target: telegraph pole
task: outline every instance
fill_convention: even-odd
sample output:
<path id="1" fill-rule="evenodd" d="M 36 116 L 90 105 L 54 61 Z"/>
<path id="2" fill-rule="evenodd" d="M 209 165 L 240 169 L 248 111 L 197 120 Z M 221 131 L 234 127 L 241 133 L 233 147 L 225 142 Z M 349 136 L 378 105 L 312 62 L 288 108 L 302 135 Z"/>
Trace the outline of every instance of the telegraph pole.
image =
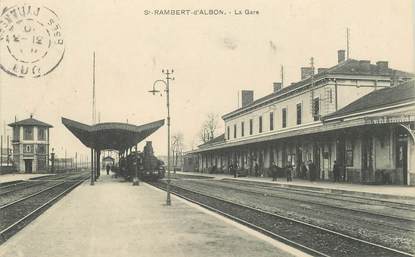
<path id="1" fill-rule="evenodd" d="M 311 103 L 311 107 L 310 109 L 313 116 L 314 118 L 314 102 L 313 104 L 314 98 L 314 59 L 312 56 L 310 59 L 311 75 L 311 97 L 310 101 Z"/>
<path id="2" fill-rule="evenodd" d="M 170 186 L 171 181 L 170 170 L 170 117 L 170 109 L 169 90 L 169 86 L 170 80 L 174 80 L 174 77 L 169 77 L 174 73 L 173 69 L 169 70 L 169 69 L 164 70 L 163 68 L 162 73 L 166 75 L 166 79 L 165 80 L 161 79 L 157 80 L 153 83 L 153 89 L 154 90 L 148 91 L 154 95 L 156 94 L 154 93 L 159 93 L 160 91 L 155 89 L 156 84 L 160 82 L 161 83 L 165 86 L 165 90 L 167 99 L 167 125 L 168 129 L 167 136 L 167 159 L 168 165 L 167 169 L 168 174 L 167 183 L 167 194 L 166 205 L 169 206 L 171 205 Z"/>
<path id="3" fill-rule="evenodd" d="M 350 43 L 349 39 L 350 35 L 350 31 L 349 28 L 347 28 L 346 32 L 347 48 L 346 55 L 346 59 L 347 61 L 350 57 Z"/>
<path id="4" fill-rule="evenodd" d="M 95 123 L 96 117 L 96 106 L 95 83 L 95 50 L 93 53 L 93 81 L 92 103 L 92 125 L 96 124 Z M 95 151 L 93 148 L 93 146 L 91 146 L 91 180 L 90 185 L 94 185 L 95 177 L 95 170 L 94 159 L 96 162 L 95 155 Z"/>
<path id="5" fill-rule="evenodd" d="M 95 83 L 95 52 L 93 52 L 93 83 L 92 100 L 92 124 L 94 125 L 96 121 L 96 100 Z"/>

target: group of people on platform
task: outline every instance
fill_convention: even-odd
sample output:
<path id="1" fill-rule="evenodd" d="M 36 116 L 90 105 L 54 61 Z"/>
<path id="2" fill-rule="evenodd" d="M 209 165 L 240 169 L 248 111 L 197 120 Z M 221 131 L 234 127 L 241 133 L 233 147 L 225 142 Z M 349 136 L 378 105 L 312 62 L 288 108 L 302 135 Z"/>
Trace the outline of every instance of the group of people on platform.
<path id="1" fill-rule="evenodd" d="M 311 159 L 307 162 L 302 162 L 298 170 L 298 177 L 304 179 L 308 179 L 311 181 L 315 181 L 318 179 L 319 173 L 316 166 Z M 279 166 L 272 162 L 269 170 L 273 181 L 277 181 L 277 177 L 286 177 L 287 182 L 293 181 L 292 180 L 295 167 L 290 164 L 284 168 Z M 341 167 L 334 160 L 333 171 L 333 178 L 334 182 L 339 182 L 345 178 L 341 173 Z M 239 168 L 237 164 L 230 164 L 228 167 L 229 174 L 233 175 L 235 178 L 238 177 L 238 168 Z M 259 166 L 258 162 L 255 162 L 253 166 L 254 172 L 255 177 L 263 176 Z"/>

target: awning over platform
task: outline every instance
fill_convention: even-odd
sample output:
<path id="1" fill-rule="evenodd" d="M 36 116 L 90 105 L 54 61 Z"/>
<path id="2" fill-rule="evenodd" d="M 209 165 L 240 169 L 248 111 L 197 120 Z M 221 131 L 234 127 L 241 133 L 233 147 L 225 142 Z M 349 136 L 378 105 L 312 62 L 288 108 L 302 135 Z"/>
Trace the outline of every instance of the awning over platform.
<path id="1" fill-rule="evenodd" d="M 115 150 L 122 151 L 138 144 L 162 126 L 164 125 L 164 120 L 160 120 L 142 125 L 138 126 L 125 123 L 118 123 L 114 122 L 108 123 L 101 123 L 93 125 L 88 125 L 62 117 L 62 122 L 86 147 L 102 150 L 107 150 L 111 149 Z"/>

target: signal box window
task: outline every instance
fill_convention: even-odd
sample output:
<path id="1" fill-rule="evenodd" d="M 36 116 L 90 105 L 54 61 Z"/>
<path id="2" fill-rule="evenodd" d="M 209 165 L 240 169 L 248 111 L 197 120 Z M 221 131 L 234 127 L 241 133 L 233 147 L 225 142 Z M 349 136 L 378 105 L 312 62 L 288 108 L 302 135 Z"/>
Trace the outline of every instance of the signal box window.
<path id="1" fill-rule="evenodd" d="M 46 139 L 45 130 L 44 128 L 38 128 L 38 140 L 42 141 Z"/>
<path id="2" fill-rule="evenodd" d="M 237 136 L 237 126 L 235 123 L 234 128 L 234 138 L 238 137 Z"/>
<path id="3" fill-rule="evenodd" d="M 33 127 L 24 127 L 24 140 L 33 140 Z"/>
<path id="4" fill-rule="evenodd" d="M 45 154 L 46 153 L 46 149 L 45 145 L 38 145 L 37 148 L 37 153 L 41 154 Z"/>
<path id="5" fill-rule="evenodd" d="M 227 138 L 229 141 L 230 137 L 230 128 L 231 127 L 227 126 Z"/>
<path id="6" fill-rule="evenodd" d="M 270 120 L 269 118 L 270 122 L 270 129 L 271 131 L 274 130 L 274 113 L 272 112 L 270 112 Z"/>

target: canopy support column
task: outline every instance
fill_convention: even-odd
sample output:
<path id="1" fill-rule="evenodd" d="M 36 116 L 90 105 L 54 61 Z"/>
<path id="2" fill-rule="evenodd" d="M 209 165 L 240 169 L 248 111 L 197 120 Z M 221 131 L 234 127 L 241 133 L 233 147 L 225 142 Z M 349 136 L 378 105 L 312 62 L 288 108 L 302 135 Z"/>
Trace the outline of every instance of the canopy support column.
<path id="1" fill-rule="evenodd" d="M 98 149 L 97 152 L 97 180 L 100 176 L 101 164 L 101 157 L 100 159 L 101 155 L 101 150 Z"/>
<path id="2" fill-rule="evenodd" d="M 94 149 L 94 181 L 97 181 L 97 170 L 98 158 L 98 154 L 96 149 Z"/>
<path id="3" fill-rule="evenodd" d="M 135 156 L 134 161 L 134 171 L 133 186 L 138 186 L 139 184 L 139 180 L 138 173 L 141 166 L 141 159 L 138 158 L 137 149 L 138 149 L 136 144 L 135 147 Z"/>
<path id="4" fill-rule="evenodd" d="M 94 173 L 94 151 L 92 147 L 91 149 L 91 178 L 90 185 L 94 185 L 95 178 Z"/>

